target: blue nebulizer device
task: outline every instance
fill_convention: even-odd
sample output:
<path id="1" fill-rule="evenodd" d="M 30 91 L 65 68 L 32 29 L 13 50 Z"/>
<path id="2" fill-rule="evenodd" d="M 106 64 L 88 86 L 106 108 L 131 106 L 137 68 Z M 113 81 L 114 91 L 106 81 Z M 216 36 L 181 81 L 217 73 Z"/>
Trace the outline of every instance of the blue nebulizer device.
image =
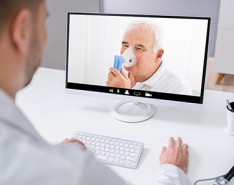
<path id="1" fill-rule="evenodd" d="M 120 71 L 122 67 L 122 65 L 126 67 L 131 67 L 137 64 L 137 59 L 132 46 L 129 46 L 122 55 L 115 55 L 114 58 L 114 68 L 115 68 Z"/>
<path id="2" fill-rule="evenodd" d="M 114 58 L 114 68 L 118 70 L 119 71 L 121 71 L 122 66 L 124 62 L 124 58 L 123 57 L 119 55 L 115 55 Z"/>

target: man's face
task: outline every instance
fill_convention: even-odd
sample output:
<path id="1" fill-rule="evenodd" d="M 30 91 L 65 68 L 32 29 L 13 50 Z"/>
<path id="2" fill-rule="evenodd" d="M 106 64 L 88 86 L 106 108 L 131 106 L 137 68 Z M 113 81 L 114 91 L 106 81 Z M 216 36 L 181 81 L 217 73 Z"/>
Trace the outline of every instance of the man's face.
<path id="1" fill-rule="evenodd" d="M 26 86 L 30 83 L 35 72 L 38 68 L 40 65 L 44 48 L 47 38 L 46 21 L 48 16 L 48 12 L 46 4 L 46 1 L 42 1 L 40 5 L 36 21 L 33 25 L 32 32 L 33 32 L 32 35 L 30 46 L 31 44 L 30 49 L 31 47 L 29 54 L 28 54 L 26 70 L 26 75 L 27 81 L 25 85 Z"/>
<path id="2" fill-rule="evenodd" d="M 144 30 L 139 31 L 135 29 L 126 34 L 122 42 L 121 53 L 122 54 L 129 46 L 133 46 L 134 50 L 138 63 L 132 67 L 127 68 L 126 66 L 125 69 L 130 72 L 133 76 L 145 76 L 149 70 L 150 69 L 152 69 L 152 65 L 153 65 L 156 59 L 156 54 L 154 51 L 154 38 L 153 34 L 148 31 Z"/>

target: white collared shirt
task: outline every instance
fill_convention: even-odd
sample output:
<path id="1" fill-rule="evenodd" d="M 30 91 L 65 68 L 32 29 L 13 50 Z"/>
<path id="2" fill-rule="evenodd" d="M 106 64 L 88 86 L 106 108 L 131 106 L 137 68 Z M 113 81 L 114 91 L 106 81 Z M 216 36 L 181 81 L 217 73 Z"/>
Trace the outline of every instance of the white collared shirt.
<path id="1" fill-rule="evenodd" d="M 143 82 L 137 82 L 133 88 L 132 89 L 142 90 L 158 92 L 163 92 L 177 94 L 188 95 L 192 95 L 192 92 L 190 87 L 188 83 L 181 77 L 169 69 L 165 66 L 164 62 L 162 62 L 160 66 L 156 72 L 147 80 Z"/>
<path id="2" fill-rule="evenodd" d="M 0 185 L 81 185 L 125 185 L 129 184 L 126 182 L 116 174 L 107 166 L 97 161 L 92 153 L 83 151 L 81 148 L 73 144 L 68 144 L 52 145 L 46 142 L 36 131 L 32 125 L 15 104 L 13 100 L 0 89 Z M 147 185 L 190 185 L 187 177 L 182 170 L 173 165 L 162 165 L 157 174 L 156 173 Z"/>

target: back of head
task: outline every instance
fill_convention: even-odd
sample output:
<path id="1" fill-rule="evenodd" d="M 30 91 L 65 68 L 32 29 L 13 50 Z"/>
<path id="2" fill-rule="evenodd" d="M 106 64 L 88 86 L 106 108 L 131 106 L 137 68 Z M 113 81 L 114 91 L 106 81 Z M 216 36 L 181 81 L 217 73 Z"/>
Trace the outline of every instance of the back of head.
<path id="1" fill-rule="evenodd" d="M 44 0 L 0 0 L 0 35 L 8 22 L 10 22 L 11 19 L 14 19 L 14 15 L 15 17 L 17 13 L 18 12 L 22 9 L 27 9 L 31 12 L 35 19 L 37 18 L 38 8 L 39 10 L 39 3 Z"/>
<path id="2" fill-rule="evenodd" d="M 156 24 L 150 21 L 141 20 L 137 20 L 132 22 L 128 25 L 124 34 L 125 35 L 130 32 L 134 30 L 141 33 L 144 32 L 148 32 L 152 34 L 154 38 L 154 52 L 157 52 L 158 49 L 162 48 L 162 32 L 160 27 Z"/>

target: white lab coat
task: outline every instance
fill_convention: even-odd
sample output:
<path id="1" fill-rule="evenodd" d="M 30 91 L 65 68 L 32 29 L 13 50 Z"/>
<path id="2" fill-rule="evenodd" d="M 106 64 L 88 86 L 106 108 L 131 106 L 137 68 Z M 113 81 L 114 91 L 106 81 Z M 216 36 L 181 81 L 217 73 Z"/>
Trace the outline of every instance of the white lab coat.
<path id="1" fill-rule="evenodd" d="M 107 166 L 97 161 L 92 153 L 81 150 L 77 145 L 69 144 L 51 145 L 48 143 L 38 134 L 29 121 L 22 113 L 15 104 L 13 100 L 7 96 L 4 92 L 0 90 L 0 185 L 71 185 L 126 185 L 127 183 L 117 175 Z M 163 165 L 161 168 L 148 183 L 148 185 L 188 185 L 189 182 L 185 174 L 178 168 L 172 165 Z"/>

